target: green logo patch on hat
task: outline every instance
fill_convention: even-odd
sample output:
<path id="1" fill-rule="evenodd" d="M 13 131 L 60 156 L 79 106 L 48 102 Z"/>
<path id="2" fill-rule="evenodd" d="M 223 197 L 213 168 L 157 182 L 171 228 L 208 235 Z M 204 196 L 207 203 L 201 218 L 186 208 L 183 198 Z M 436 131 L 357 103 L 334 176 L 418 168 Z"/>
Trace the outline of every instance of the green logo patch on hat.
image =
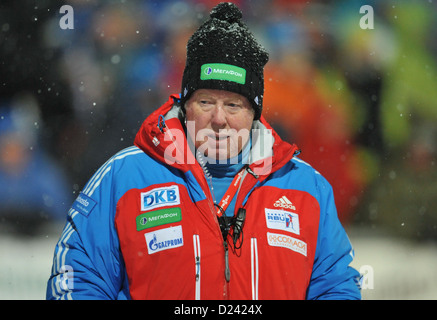
<path id="1" fill-rule="evenodd" d="M 205 64 L 201 66 L 201 71 L 200 80 L 225 80 L 234 82 L 239 83 L 244 85 L 246 81 L 246 70 L 242 68 L 235 66 L 227 64 Z"/>

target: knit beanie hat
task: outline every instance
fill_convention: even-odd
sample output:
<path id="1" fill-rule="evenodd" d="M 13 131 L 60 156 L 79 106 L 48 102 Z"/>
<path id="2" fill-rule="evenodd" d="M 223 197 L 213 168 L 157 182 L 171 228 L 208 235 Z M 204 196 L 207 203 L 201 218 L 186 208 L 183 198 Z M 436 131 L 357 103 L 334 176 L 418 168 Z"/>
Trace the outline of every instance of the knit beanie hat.
<path id="1" fill-rule="evenodd" d="M 199 89 L 214 89 L 230 91 L 245 96 L 251 103 L 255 112 L 255 121 L 261 117 L 264 88 L 264 80 L 263 69 L 269 58 L 267 52 L 256 40 L 245 23 L 241 21 L 242 13 L 235 4 L 227 2 L 218 4 L 210 13 L 210 19 L 204 22 L 196 32 L 190 38 L 187 45 L 187 59 L 182 81 L 182 89 L 181 100 L 182 108 L 193 92 Z"/>

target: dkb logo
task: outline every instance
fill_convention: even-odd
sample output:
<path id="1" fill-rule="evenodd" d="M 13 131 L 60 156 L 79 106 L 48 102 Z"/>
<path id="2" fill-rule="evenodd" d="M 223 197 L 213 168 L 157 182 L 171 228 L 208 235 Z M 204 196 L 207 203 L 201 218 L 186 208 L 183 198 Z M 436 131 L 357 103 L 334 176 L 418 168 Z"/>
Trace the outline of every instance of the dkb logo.
<path id="1" fill-rule="evenodd" d="M 174 185 L 174 186 L 156 188 L 146 192 L 141 192 L 141 211 L 147 211 L 156 208 L 166 206 L 180 205 L 180 199 L 179 190 L 178 186 Z"/>

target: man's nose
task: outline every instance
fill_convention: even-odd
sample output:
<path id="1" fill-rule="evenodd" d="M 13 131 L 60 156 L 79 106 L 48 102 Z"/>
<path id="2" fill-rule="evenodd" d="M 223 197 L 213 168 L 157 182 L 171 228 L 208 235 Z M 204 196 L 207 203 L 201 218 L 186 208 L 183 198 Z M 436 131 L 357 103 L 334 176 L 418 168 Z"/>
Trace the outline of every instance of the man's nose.
<path id="1" fill-rule="evenodd" d="M 226 125 L 226 112 L 225 112 L 223 104 L 217 104 L 212 111 L 211 119 L 211 123 L 212 129 L 216 131 L 219 129 L 223 129 Z"/>

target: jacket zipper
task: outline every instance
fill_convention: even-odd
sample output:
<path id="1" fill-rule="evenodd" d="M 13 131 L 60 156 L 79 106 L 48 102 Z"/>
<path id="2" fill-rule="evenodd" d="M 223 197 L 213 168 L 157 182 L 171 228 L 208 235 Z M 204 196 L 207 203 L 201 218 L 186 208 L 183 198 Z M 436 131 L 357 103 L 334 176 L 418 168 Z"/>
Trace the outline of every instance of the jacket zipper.
<path id="1" fill-rule="evenodd" d="M 251 274 L 252 296 L 252 300 L 258 300 L 259 276 L 258 260 L 258 256 L 257 239 L 255 238 L 251 238 Z"/>
<path id="2" fill-rule="evenodd" d="M 230 275 L 229 258 L 229 254 L 228 245 L 226 241 L 226 239 L 223 243 L 224 248 L 225 264 L 225 270 L 224 274 L 225 278 L 224 286 L 223 297 L 225 300 L 229 299 L 229 287 Z"/>
<path id="3" fill-rule="evenodd" d="M 203 158 L 201 154 L 197 152 L 196 157 L 205 175 L 206 184 L 208 187 L 210 197 L 207 196 L 209 206 L 212 213 L 217 226 L 218 226 L 220 231 L 220 235 L 222 235 L 219 221 L 215 212 L 214 198 L 214 194 L 211 189 L 208 183 L 208 179 L 212 179 L 210 174 L 204 165 Z M 225 274 L 225 279 L 223 295 L 224 298 L 227 299 L 229 294 L 230 269 L 229 264 L 229 258 L 228 245 L 225 239 L 223 242 L 224 249 L 225 269 L 224 276 Z M 211 185 L 212 187 L 212 182 Z"/>
<path id="4" fill-rule="evenodd" d="M 226 241 L 223 241 L 224 250 L 225 268 L 224 274 L 225 276 L 225 281 L 224 285 L 223 294 L 224 299 L 228 299 L 229 293 L 230 270 L 229 263 L 229 258 L 228 245 Z M 222 239 L 223 239 L 219 222 L 214 209 L 215 209 L 214 203 L 215 202 L 211 201 L 212 197 L 208 198 L 208 202 L 211 212 L 213 215 L 217 226 L 220 231 L 220 235 Z M 198 285 L 199 285 L 200 288 L 200 282 Z"/>
<path id="5" fill-rule="evenodd" d="M 228 245 L 226 241 L 223 242 L 223 243 L 225 251 L 225 277 L 227 284 L 230 280 L 230 276 L 229 259 L 229 254 Z"/>
<path id="6" fill-rule="evenodd" d="M 210 208 L 215 218 L 216 222 L 221 232 L 220 224 L 217 217 L 215 213 L 215 207 L 214 194 L 212 190 L 212 182 L 210 187 L 208 183 L 208 179 L 212 179 L 211 175 L 204 165 L 203 157 L 200 153 L 196 153 L 196 157 L 204 173 L 206 182 L 210 192 L 210 198 L 207 197 Z M 225 280 L 223 296 L 226 300 L 229 296 L 229 286 L 231 271 L 230 273 L 229 258 L 229 252 L 228 245 L 226 239 L 223 242 L 224 249 L 225 269 L 224 276 L 225 274 Z M 249 173 L 255 177 L 255 179 L 258 179 L 258 176 L 254 174 L 254 173 L 247 165 L 245 171 L 244 169 L 241 179 L 236 195 L 237 197 L 241 187 L 244 179 L 247 173 Z"/>
<path id="7" fill-rule="evenodd" d="M 200 265 L 201 261 L 201 257 L 200 244 L 199 235 L 194 234 L 193 237 L 194 254 L 195 260 L 195 300 L 200 300 L 200 297 L 201 271 Z"/>

